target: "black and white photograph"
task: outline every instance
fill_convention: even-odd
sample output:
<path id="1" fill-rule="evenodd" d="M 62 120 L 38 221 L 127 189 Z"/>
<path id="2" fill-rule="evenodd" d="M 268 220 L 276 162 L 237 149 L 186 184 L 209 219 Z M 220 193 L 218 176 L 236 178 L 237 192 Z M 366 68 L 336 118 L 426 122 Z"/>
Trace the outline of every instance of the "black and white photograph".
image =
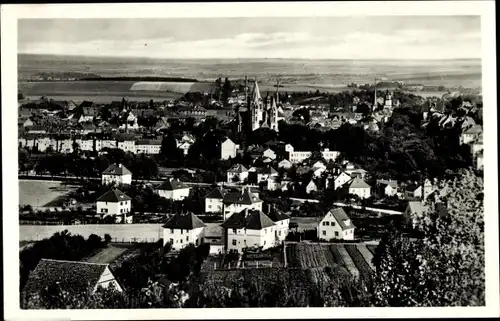
<path id="1" fill-rule="evenodd" d="M 391 308 L 405 308 L 392 316 L 415 316 L 425 308 L 452 308 L 447 316 L 499 316 L 498 251 L 498 197 L 494 3 L 489 1 L 410 2 L 270 3 L 15 5 L 2 6 L 2 106 L 4 262 L 8 262 L 4 275 L 7 320 L 125 318 L 240 318 L 263 315 L 269 318 L 390 315 Z"/>

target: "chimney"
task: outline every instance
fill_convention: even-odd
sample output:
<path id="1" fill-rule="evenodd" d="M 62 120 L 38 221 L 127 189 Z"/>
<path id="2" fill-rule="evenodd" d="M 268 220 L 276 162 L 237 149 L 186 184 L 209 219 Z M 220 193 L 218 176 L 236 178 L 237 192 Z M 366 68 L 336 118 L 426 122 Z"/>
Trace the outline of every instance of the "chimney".
<path id="1" fill-rule="evenodd" d="M 271 204 L 267 204 L 267 214 L 270 214 L 271 212 Z"/>
<path id="2" fill-rule="evenodd" d="M 119 166 L 117 167 L 122 168 L 122 164 L 121 163 L 117 165 Z"/>

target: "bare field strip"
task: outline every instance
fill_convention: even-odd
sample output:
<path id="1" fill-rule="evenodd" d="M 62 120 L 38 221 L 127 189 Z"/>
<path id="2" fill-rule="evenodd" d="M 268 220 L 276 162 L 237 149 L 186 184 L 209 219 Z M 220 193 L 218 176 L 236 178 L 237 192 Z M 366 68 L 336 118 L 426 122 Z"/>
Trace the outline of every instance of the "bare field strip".
<path id="1" fill-rule="evenodd" d="M 373 259 L 373 253 L 369 250 L 365 244 L 358 244 L 357 247 L 358 250 L 362 255 L 366 262 L 370 267 L 374 272 L 375 270 L 375 266 L 374 266 L 372 261 Z"/>
<path id="2" fill-rule="evenodd" d="M 121 247 L 115 247 L 111 244 L 107 247 L 102 249 L 97 253 L 91 257 L 90 257 L 86 260 L 85 261 L 89 263 L 99 263 L 108 264 L 112 262 L 117 258 L 121 256 L 124 253 L 129 250 L 129 249 Z"/>
<path id="3" fill-rule="evenodd" d="M 337 248 L 341 256 L 344 263 L 344 267 L 351 273 L 351 275 L 357 278 L 360 276 L 359 272 L 354 263 L 351 257 L 345 248 L 344 245 L 339 245 Z"/>

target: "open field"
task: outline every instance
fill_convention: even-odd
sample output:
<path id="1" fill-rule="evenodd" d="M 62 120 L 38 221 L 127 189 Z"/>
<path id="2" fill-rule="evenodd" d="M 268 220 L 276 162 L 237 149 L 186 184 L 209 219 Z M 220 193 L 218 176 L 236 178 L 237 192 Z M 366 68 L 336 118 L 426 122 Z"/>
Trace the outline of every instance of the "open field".
<path id="1" fill-rule="evenodd" d="M 61 182 L 51 181 L 43 181 L 23 180 L 19 180 L 19 205 L 30 205 L 34 208 L 47 206 L 51 202 L 56 199 L 66 194 L 75 188 L 70 186 L 61 184 Z"/>
<path id="2" fill-rule="evenodd" d="M 85 260 L 86 262 L 91 263 L 99 263 L 108 264 L 112 262 L 128 250 L 127 248 L 120 247 L 116 247 L 110 244 L 108 247 L 104 248 L 94 255 Z"/>

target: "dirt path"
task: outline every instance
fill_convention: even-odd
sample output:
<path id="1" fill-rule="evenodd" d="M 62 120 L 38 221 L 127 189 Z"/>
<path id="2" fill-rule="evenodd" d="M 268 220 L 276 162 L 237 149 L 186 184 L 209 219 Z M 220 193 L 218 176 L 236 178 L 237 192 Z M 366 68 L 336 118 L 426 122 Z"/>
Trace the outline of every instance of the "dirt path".
<path id="1" fill-rule="evenodd" d="M 91 263 L 101 263 L 108 264 L 115 260 L 115 259 L 128 250 L 127 248 L 123 248 L 115 247 L 112 245 L 108 245 L 108 247 L 103 249 L 93 256 L 85 260 L 86 262 Z"/>

